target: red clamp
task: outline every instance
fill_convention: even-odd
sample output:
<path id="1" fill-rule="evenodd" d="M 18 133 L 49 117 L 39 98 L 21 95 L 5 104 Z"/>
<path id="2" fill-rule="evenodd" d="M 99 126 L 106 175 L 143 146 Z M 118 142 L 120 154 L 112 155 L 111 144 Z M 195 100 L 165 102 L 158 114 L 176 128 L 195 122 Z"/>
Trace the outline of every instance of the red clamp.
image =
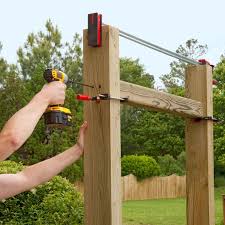
<path id="1" fill-rule="evenodd" d="M 96 96 L 92 97 L 87 95 L 78 94 L 76 98 L 77 100 L 82 101 L 96 101 L 98 104 L 102 98 L 100 96 Z"/>
<path id="2" fill-rule="evenodd" d="M 76 98 L 78 99 L 76 100 L 85 101 L 96 101 L 98 103 L 102 100 L 118 100 L 122 102 L 127 101 L 128 99 L 128 97 L 119 98 L 117 97 L 113 97 L 108 94 L 99 94 L 96 96 L 91 97 L 91 96 L 86 95 L 78 94 Z"/>
<path id="3" fill-rule="evenodd" d="M 91 13 L 93 14 L 88 14 L 88 46 L 95 47 L 101 47 L 102 43 L 102 15 L 97 13 Z"/>
<path id="4" fill-rule="evenodd" d="M 92 97 L 88 96 L 89 95 L 84 95 L 78 94 L 76 98 L 77 100 L 84 101 L 88 101 L 92 100 Z"/>
<path id="5" fill-rule="evenodd" d="M 203 65 L 207 65 L 206 64 L 211 66 L 213 70 L 214 66 L 215 65 L 210 64 L 210 62 L 205 59 L 199 59 L 198 62 Z"/>
<path id="6" fill-rule="evenodd" d="M 211 66 L 213 70 L 214 66 L 215 65 L 210 64 L 209 61 L 208 61 L 205 59 L 199 59 L 198 62 L 203 65 L 207 65 L 206 64 Z M 214 79 L 213 78 L 212 83 L 213 85 L 217 85 L 218 83 L 218 81 Z"/>
<path id="7" fill-rule="evenodd" d="M 218 83 L 218 81 L 214 79 L 213 78 L 212 83 L 213 85 L 217 85 Z"/>

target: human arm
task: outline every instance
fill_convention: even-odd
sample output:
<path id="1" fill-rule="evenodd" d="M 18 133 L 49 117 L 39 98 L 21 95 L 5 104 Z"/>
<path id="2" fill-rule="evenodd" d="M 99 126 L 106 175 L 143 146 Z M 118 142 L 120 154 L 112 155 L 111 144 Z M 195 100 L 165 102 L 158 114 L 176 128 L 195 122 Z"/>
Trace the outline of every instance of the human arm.
<path id="1" fill-rule="evenodd" d="M 0 161 L 5 159 L 11 155 L 15 151 L 21 147 L 27 139 L 32 133 L 37 123 L 46 109 L 49 104 L 60 104 L 64 103 L 65 97 L 65 92 L 66 86 L 61 82 L 56 81 L 48 84 L 44 86 L 40 92 L 36 94 L 33 98 L 28 104 L 13 115 L 7 122 L 3 128 L 0 134 Z"/>
<path id="2" fill-rule="evenodd" d="M 19 173 L 15 174 L 0 174 L 0 200 L 8 198 L 16 195 L 22 192 L 32 189 L 38 185 L 46 182 L 59 173 L 66 167 L 70 165 L 80 158 L 83 153 L 84 140 L 84 136 L 87 126 L 86 121 L 80 128 L 78 143 L 67 150 L 51 158 L 36 164 L 27 167 Z"/>

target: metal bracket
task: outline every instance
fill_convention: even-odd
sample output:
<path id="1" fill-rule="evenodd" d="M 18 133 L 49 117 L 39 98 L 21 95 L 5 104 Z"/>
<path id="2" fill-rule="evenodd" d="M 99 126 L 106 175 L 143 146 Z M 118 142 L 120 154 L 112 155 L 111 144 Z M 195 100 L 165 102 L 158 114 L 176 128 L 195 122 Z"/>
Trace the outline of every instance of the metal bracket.
<path id="1" fill-rule="evenodd" d="M 216 118 L 212 116 L 208 116 L 204 117 L 196 118 L 196 121 L 205 120 L 210 120 L 214 122 L 218 122 L 220 121 Z"/>
<path id="2" fill-rule="evenodd" d="M 96 101 L 98 103 L 102 100 L 112 100 L 110 99 L 117 100 L 121 100 L 119 101 L 123 102 L 128 100 L 128 97 L 124 98 L 112 97 L 108 94 L 99 94 L 96 96 L 91 97 L 91 96 L 80 94 L 78 94 L 77 97 L 78 100 L 83 101 Z"/>
<path id="3" fill-rule="evenodd" d="M 123 102 L 128 100 L 128 97 L 124 98 L 113 97 L 108 94 L 98 94 L 100 95 L 96 96 L 97 98 L 99 96 L 100 100 L 112 100 L 110 99 L 115 100 L 121 100 L 119 101 Z"/>

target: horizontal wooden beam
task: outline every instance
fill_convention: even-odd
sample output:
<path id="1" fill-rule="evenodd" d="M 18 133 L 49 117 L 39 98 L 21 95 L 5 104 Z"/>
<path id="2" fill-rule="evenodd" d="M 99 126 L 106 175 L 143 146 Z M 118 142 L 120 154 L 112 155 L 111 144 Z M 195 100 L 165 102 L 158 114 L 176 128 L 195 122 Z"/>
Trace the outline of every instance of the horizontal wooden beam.
<path id="1" fill-rule="evenodd" d="M 203 117 L 202 103 L 198 101 L 178 96 L 159 91 L 130 83 L 124 81 L 120 81 L 120 97 L 123 98 L 128 97 L 128 101 L 126 103 L 130 105 L 138 106 L 148 108 L 155 111 L 159 111 L 166 112 L 185 117 L 192 118 L 196 118 Z"/>

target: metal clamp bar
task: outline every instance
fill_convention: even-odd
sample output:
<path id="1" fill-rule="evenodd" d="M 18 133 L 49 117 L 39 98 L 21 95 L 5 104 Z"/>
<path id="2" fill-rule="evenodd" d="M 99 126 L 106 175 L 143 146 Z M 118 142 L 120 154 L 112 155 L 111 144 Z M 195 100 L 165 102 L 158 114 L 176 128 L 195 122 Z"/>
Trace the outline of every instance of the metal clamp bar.
<path id="1" fill-rule="evenodd" d="M 197 118 L 194 120 L 198 121 L 203 120 L 210 120 L 214 122 L 220 122 L 218 119 L 212 116 L 207 116 L 203 117 Z"/>
<path id="2" fill-rule="evenodd" d="M 196 65 L 200 65 L 201 63 L 195 60 L 189 58 L 180 54 L 176 53 L 161 47 L 149 42 L 135 36 L 121 30 L 119 30 L 119 34 L 120 36 L 129 40 L 137 43 L 144 46 L 167 55 L 178 59 L 187 63 L 193 64 Z"/>
<path id="3" fill-rule="evenodd" d="M 108 94 L 99 94 L 98 97 L 100 97 L 100 100 L 108 100 L 112 99 L 115 100 L 119 100 L 123 102 L 128 100 L 128 97 L 124 98 L 112 97 Z"/>

